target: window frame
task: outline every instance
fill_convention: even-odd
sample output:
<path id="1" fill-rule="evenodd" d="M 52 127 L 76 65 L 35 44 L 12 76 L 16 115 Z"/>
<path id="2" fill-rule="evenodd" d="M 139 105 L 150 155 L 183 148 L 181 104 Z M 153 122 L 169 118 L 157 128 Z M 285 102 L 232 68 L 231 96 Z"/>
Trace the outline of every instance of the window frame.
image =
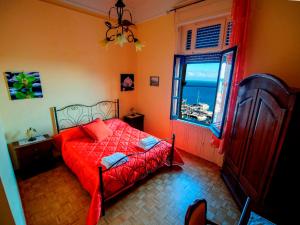
<path id="1" fill-rule="evenodd" d="M 171 101 L 170 118 L 171 120 L 178 119 L 179 117 L 179 111 L 178 112 L 179 107 L 179 101 L 181 98 L 182 90 L 181 85 L 182 87 L 182 76 L 183 64 L 184 64 L 182 61 L 186 62 L 185 61 L 185 56 L 183 55 L 174 55 L 173 69 L 172 86 Z M 174 96 L 174 88 L 175 80 L 178 80 L 178 83 L 177 96 Z M 174 115 L 173 113 L 174 105 L 173 99 L 177 99 L 177 103 L 176 110 L 178 113 Z M 176 72 L 177 72 L 176 68 L 177 58 L 179 59 L 179 74 L 177 78 L 176 76 Z"/>
<path id="2" fill-rule="evenodd" d="M 226 91 L 226 96 L 224 108 L 222 116 L 222 120 L 219 132 L 217 128 L 213 123 L 207 124 L 203 122 L 199 121 L 195 121 L 182 118 L 181 110 L 182 100 L 183 85 L 185 81 L 186 68 L 188 64 L 192 64 L 192 62 L 187 63 L 186 58 L 192 55 L 174 55 L 173 73 L 172 86 L 171 102 L 170 119 L 173 120 L 181 120 L 190 123 L 209 128 L 213 133 L 215 135 L 219 138 L 222 136 L 226 117 L 228 109 L 228 105 L 229 101 L 233 75 L 235 66 L 235 62 L 237 47 L 235 46 L 222 51 L 213 53 L 220 54 L 219 63 L 218 75 L 216 87 L 215 98 L 213 107 L 212 112 L 213 112 L 212 117 L 212 121 L 214 117 L 218 90 L 220 79 L 220 75 L 222 63 L 222 59 L 224 55 L 232 51 L 233 51 L 233 55 L 232 66 L 230 72 L 230 76 L 228 82 L 228 87 Z M 175 80 L 178 80 L 178 88 L 177 92 L 178 94 L 176 98 L 177 102 L 176 110 L 177 114 L 175 116 L 173 113 L 174 101 L 173 103 L 174 95 L 174 88 Z M 176 59 L 178 58 L 180 59 L 179 68 L 179 76 L 175 79 L 176 67 Z M 206 55 L 204 54 L 194 54 L 195 56 L 198 55 Z"/>
<path id="3" fill-rule="evenodd" d="M 222 51 L 221 54 L 219 69 L 218 76 L 217 86 L 215 98 L 215 103 L 213 112 L 212 119 L 213 120 L 215 114 L 216 100 L 217 102 L 218 87 L 219 87 L 222 63 L 223 56 L 228 53 L 233 52 L 233 54 L 229 78 L 228 81 L 228 87 L 226 91 L 226 96 L 225 100 L 224 109 L 222 116 L 221 125 L 219 131 L 218 128 L 213 124 L 215 123 L 211 123 L 210 126 L 211 131 L 219 138 L 221 138 L 222 137 L 225 123 L 225 120 L 227 115 L 229 99 L 230 99 L 230 95 L 233 83 L 232 84 L 233 78 L 233 74 L 234 74 L 236 58 L 237 50 L 237 46 L 233 46 L 235 47 L 232 47 Z"/>

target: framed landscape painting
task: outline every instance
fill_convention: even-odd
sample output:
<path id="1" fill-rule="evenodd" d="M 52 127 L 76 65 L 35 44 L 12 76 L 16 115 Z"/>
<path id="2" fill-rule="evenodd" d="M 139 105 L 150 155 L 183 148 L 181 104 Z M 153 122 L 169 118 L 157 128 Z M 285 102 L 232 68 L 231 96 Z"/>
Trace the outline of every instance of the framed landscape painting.
<path id="1" fill-rule="evenodd" d="M 121 91 L 129 91 L 134 90 L 134 74 L 121 74 L 121 79 L 120 77 L 121 83 Z"/>
<path id="2" fill-rule="evenodd" d="M 5 72 L 5 76 L 7 83 L 7 85 L 11 100 L 25 99 L 38 98 L 42 98 L 43 96 L 39 72 L 27 72 L 29 73 L 21 72 Z"/>

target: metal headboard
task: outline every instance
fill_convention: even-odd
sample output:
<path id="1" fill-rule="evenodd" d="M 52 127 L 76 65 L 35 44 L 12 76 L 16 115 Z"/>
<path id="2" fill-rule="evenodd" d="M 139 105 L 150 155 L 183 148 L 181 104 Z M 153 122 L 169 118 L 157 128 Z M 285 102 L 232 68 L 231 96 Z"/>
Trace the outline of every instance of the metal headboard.
<path id="1" fill-rule="evenodd" d="M 87 106 L 89 105 L 77 104 L 69 105 L 59 109 L 53 106 L 55 121 L 56 129 L 58 133 L 63 130 L 69 128 L 75 127 L 84 124 L 88 123 L 97 118 L 104 120 L 115 118 L 119 118 L 119 98 L 114 101 L 101 101 L 93 105 Z"/>

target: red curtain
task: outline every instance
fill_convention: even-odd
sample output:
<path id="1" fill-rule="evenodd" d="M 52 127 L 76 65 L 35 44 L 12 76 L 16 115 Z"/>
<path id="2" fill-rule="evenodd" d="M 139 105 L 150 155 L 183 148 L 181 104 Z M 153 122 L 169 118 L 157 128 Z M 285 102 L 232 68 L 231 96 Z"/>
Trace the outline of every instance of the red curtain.
<path id="1" fill-rule="evenodd" d="M 233 121 L 235 105 L 237 97 L 238 91 L 238 86 L 239 82 L 244 78 L 244 72 L 246 49 L 247 34 L 250 15 L 251 0 L 233 0 L 232 11 L 232 33 L 230 42 L 232 46 L 238 46 L 237 54 L 236 58 L 235 69 L 232 86 L 230 99 L 229 101 L 228 112 L 226 122 L 224 129 L 224 134 L 222 140 L 217 140 L 213 134 L 212 146 L 218 147 L 221 143 L 220 153 L 223 153 L 224 149 L 224 145 L 228 140 Z"/>

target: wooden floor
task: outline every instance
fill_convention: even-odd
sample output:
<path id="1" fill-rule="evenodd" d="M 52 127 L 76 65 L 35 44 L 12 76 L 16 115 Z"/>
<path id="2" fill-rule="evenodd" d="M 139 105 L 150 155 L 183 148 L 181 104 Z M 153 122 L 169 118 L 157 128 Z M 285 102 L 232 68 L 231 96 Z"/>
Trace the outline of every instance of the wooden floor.
<path id="1" fill-rule="evenodd" d="M 239 217 L 240 213 L 228 191 L 220 177 L 220 173 L 218 167 L 208 162 L 182 152 L 182 154 L 185 164 L 182 168 L 164 169 L 139 185 L 129 192 L 110 204 L 106 211 L 106 215 L 100 219 L 99 225 L 117 225 L 121 224 L 128 225 L 150 224 L 157 225 L 180 225 L 184 224 L 184 218 L 188 205 L 192 203 L 196 198 L 205 198 L 208 203 L 208 218 L 219 224 L 230 225 L 236 224 Z M 56 168 L 33 177 L 19 182 L 21 196 L 28 225 L 48 225 L 65 224 L 84 225 L 88 208 L 90 202 L 90 198 L 87 192 L 83 190 L 76 178 L 65 165 L 61 164 Z"/>

